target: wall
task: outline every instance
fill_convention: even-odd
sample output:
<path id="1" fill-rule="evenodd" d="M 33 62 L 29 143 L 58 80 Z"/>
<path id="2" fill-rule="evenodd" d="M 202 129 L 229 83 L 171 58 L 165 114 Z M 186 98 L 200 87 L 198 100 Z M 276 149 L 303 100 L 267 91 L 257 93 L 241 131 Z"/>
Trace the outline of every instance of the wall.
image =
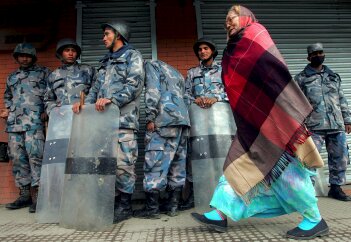
<path id="1" fill-rule="evenodd" d="M 164 61 L 178 69 L 186 77 L 187 70 L 192 67 L 197 65 L 198 61 L 193 51 L 192 46 L 197 39 L 196 20 L 195 10 L 191 0 L 158 0 L 156 8 L 156 23 L 158 59 Z"/>
<path id="2" fill-rule="evenodd" d="M 75 38 L 76 30 L 76 13 L 74 1 L 65 1 L 67 2 L 64 4 L 50 6 L 56 9 L 54 10 L 57 18 L 54 20 L 56 25 L 48 43 L 44 48 L 37 50 L 38 61 L 37 63 L 41 65 L 46 66 L 52 70 L 56 69 L 61 64 L 55 56 L 56 43 L 60 38 Z M 18 195 L 18 191 L 14 184 L 14 179 L 12 175 L 12 162 L 4 163 L 0 162 L 0 204 L 4 204 L 13 201 Z M 9 74 L 18 68 L 18 66 L 12 56 L 12 51 L 0 51 L 0 97 L 0 108 L 4 108 L 4 104 L 3 95 L 5 88 L 6 79 Z M 7 134 L 4 132 L 5 124 L 4 120 L 0 120 L 0 141 L 7 142 Z M 4 26 L 0 26 L 0 31 Z M 47 21 L 44 18 L 43 21 Z"/>

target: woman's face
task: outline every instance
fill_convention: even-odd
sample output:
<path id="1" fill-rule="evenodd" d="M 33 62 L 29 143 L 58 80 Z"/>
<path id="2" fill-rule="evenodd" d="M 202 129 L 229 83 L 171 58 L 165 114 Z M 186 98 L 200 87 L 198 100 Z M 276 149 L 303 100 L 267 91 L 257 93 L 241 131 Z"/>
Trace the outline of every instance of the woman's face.
<path id="1" fill-rule="evenodd" d="M 234 11 L 229 11 L 226 17 L 225 26 L 225 27 L 227 31 L 227 35 L 230 36 L 234 35 L 234 34 L 240 30 L 240 26 L 239 17 Z"/>

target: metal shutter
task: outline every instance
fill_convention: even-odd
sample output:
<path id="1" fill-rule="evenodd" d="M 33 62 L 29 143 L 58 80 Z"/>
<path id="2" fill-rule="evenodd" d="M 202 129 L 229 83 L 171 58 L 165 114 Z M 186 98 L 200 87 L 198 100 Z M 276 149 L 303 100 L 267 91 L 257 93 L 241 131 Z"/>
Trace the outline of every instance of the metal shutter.
<path id="1" fill-rule="evenodd" d="M 281 53 L 284 57 L 293 76 L 300 72 L 308 62 L 306 59 L 307 55 L 306 50 L 307 45 L 316 42 L 322 42 L 324 46 L 326 55 L 325 64 L 341 75 L 343 89 L 351 107 L 351 2 L 346 0 L 284 0 L 286 1 L 272 0 L 261 1 L 255 0 L 247 0 L 243 1 L 235 1 L 235 4 L 241 4 L 249 8 L 255 15 L 260 22 L 267 28 Z M 224 21 L 228 10 L 234 3 L 233 1 L 217 0 L 195 0 L 195 4 L 197 11 L 197 16 L 202 16 L 197 19 L 199 36 L 203 36 L 212 38 L 218 46 L 220 59 L 225 46 L 226 36 L 224 28 Z M 351 167 L 349 164 L 347 172 L 347 181 L 351 183 Z M 327 155 L 324 148 L 322 155 L 325 162 L 327 162 Z M 348 142 L 350 145 L 351 137 L 348 134 Z M 328 172 L 326 167 L 324 172 Z"/>
<path id="2" fill-rule="evenodd" d="M 152 54 L 151 41 L 151 29 L 149 1 L 143 0 L 136 0 L 132 1 L 126 0 L 119 0 L 99 1 L 87 0 L 82 2 L 82 30 L 81 37 L 82 55 L 81 57 L 82 63 L 90 64 L 96 67 L 98 66 L 98 61 L 108 52 L 102 42 L 103 35 L 100 25 L 114 19 L 121 19 L 127 21 L 130 27 L 131 35 L 129 43 L 142 53 L 144 59 L 151 59 Z M 143 178 L 144 147 L 145 125 L 145 114 L 144 91 L 141 98 L 140 129 L 138 136 L 139 154 L 136 166 L 137 180 L 134 194 L 134 198 L 139 198 L 143 196 L 142 178 Z"/>

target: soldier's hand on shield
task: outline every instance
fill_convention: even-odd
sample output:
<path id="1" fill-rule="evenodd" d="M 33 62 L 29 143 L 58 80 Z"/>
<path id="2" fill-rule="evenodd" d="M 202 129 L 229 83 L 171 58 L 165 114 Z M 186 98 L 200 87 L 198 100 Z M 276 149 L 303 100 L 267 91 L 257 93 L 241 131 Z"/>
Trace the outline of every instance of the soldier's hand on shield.
<path id="1" fill-rule="evenodd" d="M 154 122 L 148 122 L 146 126 L 147 131 L 152 132 L 154 132 L 155 128 L 155 126 Z"/>
<path id="2" fill-rule="evenodd" d="M 218 101 L 217 98 L 211 98 L 205 97 L 204 100 L 204 104 L 206 108 L 210 108 L 212 105 Z"/>
<path id="3" fill-rule="evenodd" d="M 351 125 L 349 124 L 345 124 L 345 131 L 348 135 L 351 131 Z"/>
<path id="4" fill-rule="evenodd" d="M 106 98 L 100 98 L 96 101 L 95 105 L 95 109 L 100 112 L 104 111 L 105 109 L 105 107 L 106 105 L 111 103 L 111 100 Z"/>
<path id="5" fill-rule="evenodd" d="M 4 119 L 8 119 L 7 118 L 9 114 L 9 110 L 5 108 L 6 109 L 0 109 L 0 117 Z"/>
<path id="6" fill-rule="evenodd" d="M 41 115 L 41 120 L 44 122 L 48 121 L 48 117 L 49 118 L 46 112 L 43 112 Z"/>
<path id="7" fill-rule="evenodd" d="M 72 107 L 72 111 L 77 114 L 78 114 L 81 108 L 81 106 L 80 102 L 76 102 L 78 103 L 74 103 Z"/>
<path id="8" fill-rule="evenodd" d="M 206 108 L 205 107 L 204 101 L 202 97 L 197 97 L 199 98 L 196 98 L 194 102 L 199 106 L 202 108 Z"/>

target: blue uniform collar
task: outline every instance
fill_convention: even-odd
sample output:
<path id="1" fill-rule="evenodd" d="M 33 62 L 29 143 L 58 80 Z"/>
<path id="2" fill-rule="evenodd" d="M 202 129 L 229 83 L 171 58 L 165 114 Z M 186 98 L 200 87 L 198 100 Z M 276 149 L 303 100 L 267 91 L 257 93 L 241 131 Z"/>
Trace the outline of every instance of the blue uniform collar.
<path id="1" fill-rule="evenodd" d="M 61 67 L 64 69 L 66 68 L 70 68 L 69 67 L 77 65 L 78 63 L 76 60 L 74 63 L 68 64 L 63 63 Z"/>
<path id="2" fill-rule="evenodd" d="M 218 69 L 219 66 L 217 62 L 215 61 L 212 62 L 211 66 L 206 66 L 202 64 L 202 61 L 200 61 L 200 68 L 203 69 L 210 69 L 214 68 Z"/>
<path id="3" fill-rule="evenodd" d="M 127 44 L 124 45 L 119 49 L 115 52 L 109 52 L 99 61 L 101 62 L 105 62 L 109 59 L 116 59 L 118 58 L 126 52 L 127 50 L 132 49 L 133 49 L 133 47 L 127 43 Z"/>
<path id="4" fill-rule="evenodd" d="M 325 65 L 324 64 L 321 72 L 318 72 L 309 64 L 305 67 L 304 71 L 306 75 L 307 76 L 311 76 L 317 74 L 323 73 L 327 73 L 329 75 L 335 76 L 335 73 Z"/>

